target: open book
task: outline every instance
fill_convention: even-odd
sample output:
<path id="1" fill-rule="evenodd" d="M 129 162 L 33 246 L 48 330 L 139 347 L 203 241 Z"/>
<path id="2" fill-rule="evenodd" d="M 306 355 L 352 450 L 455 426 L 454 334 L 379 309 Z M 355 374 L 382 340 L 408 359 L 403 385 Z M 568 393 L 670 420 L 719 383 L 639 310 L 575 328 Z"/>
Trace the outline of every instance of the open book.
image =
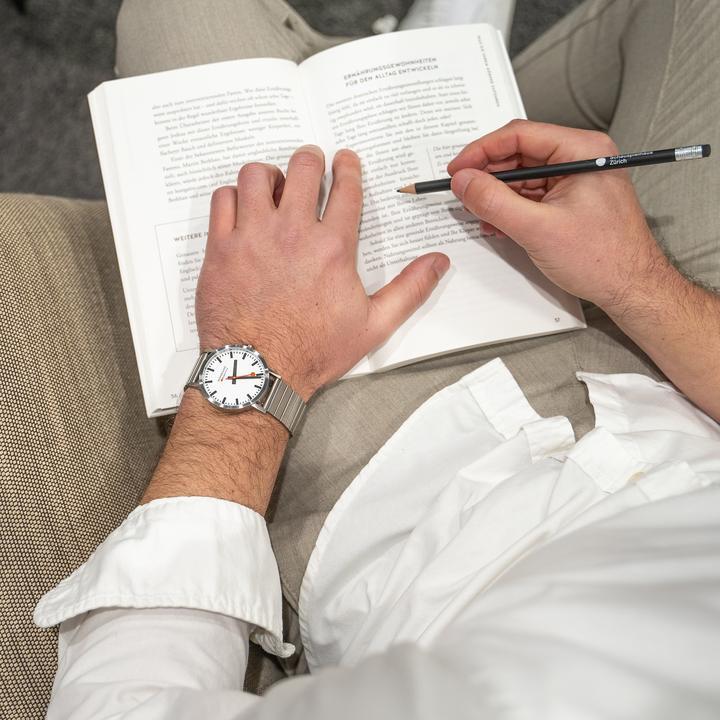
<path id="1" fill-rule="evenodd" d="M 282 59 L 248 59 L 182 69 L 103 83 L 88 96 L 147 412 L 150 416 L 170 413 L 178 405 L 186 378 L 199 352 L 193 300 L 207 235 L 210 194 L 219 185 L 234 183 L 241 164 L 259 159 L 286 168 L 288 158 L 300 144 L 315 143 L 325 151 L 329 168 L 335 150 L 348 146 L 359 153 L 363 165 L 364 199 L 357 267 L 369 294 L 385 284 L 416 256 L 437 249 L 451 257 L 452 266 L 429 302 L 384 345 L 362 361 L 350 374 L 363 374 L 478 345 L 584 327 L 579 302 L 546 280 L 515 243 L 482 237 L 479 225 L 449 193 L 421 196 L 397 194 L 395 189 L 411 182 L 446 176 L 446 164 L 466 143 L 525 113 L 500 33 L 490 25 L 467 25 L 407 31 L 363 39 L 325 50 L 299 65 Z"/>

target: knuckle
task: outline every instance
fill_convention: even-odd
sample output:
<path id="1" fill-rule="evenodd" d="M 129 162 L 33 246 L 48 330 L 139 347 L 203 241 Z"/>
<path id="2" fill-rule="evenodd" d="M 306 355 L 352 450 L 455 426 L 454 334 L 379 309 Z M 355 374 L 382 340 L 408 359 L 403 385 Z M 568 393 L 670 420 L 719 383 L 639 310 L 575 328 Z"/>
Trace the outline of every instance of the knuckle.
<path id="1" fill-rule="evenodd" d="M 283 244 L 289 247 L 301 246 L 306 238 L 307 234 L 307 228 L 301 223 L 293 219 L 289 219 L 286 223 L 283 230 Z"/>
<path id="2" fill-rule="evenodd" d="M 501 202 L 499 189 L 492 184 L 483 195 L 484 214 L 490 217 L 496 217 L 500 210 Z"/>
<path id="3" fill-rule="evenodd" d="M 340 149 L 335 155 L 334 162 L 337 167 L 349 168 L 356 169 L 359 165 L 359 156 L 353 151 L 349 149 Z"/>
<path id="4" fill-rule="evenodd" d="M 347 245 L 344 237 L 338 236 L 329 240 L 324 247 L 324 254 L 325 258 L 329 263 L 334 264 L 342 260 L 344 260 L 347 255 Z"/>
<path id="5" fill-rule="evenodd" d="M 238 174 L 238 182 L 242 182 L 249 179 L 258 177 L 266 174 L 267 170 L 267 166 L 260 162 L 250 162 L 252 163 L 247 163 L 242 166 Z"/>
<path id="6" fill-rule="evenodd" d="M 520 118 L 514 118 L 509 122 L 507 123 L 506 127 L 513 128 L 511 129 L 519 130 L 523 128 L 528 124 L 527 120 Z"/>
<path id="7" fill-rule="evenodd" d="M 336 191 L 342 195 L 345 199 L 345 200 L 354 204 L 360 204 L 363 199 L 363 193 L 359 178 L 344 175 L 346 176 L 337 176 L 335 180 Z"/>
<path id="8" fill-rule="evenodd" d="M 617 146 L 607 133 L 600 131 L 591 131 L 592 133 L 593 139 L 598 148 L 602 149 L 607 154 L 617 154 Z"/>
<path id="9" fill-rule="evenodd" d="M 306 150 L 300 149 L 294 154 L 293 159 L 294 163 L 298 166 L 314 170 L 322 170 L 325 164 L 318 154 L 310 150 Z"/>
<path id="10" fill-rule="evenodd" d="M 425 283 L 419 278 L 415 278 L 411 284 L 410 282 L 409 297 L 413 307 L 418 307 L 425 302 L 427 289 Z"/>
<path id="11" fill-rule="evenodd" d="M 482 183 L 482 188 L 478 178 L 473 178 L 468 185 L 463 201 L 470 210 L 481 218 L 495 218 L 500 210 L 501 200 L 499 189 L 495 184 Z"/>
<path id="12" fill-rule="evenodd" d="M 212 193 L 210 201 L 210 205 L 211 213 L 217 217 L 231 202 L 234 205 L 236 197 L 236 187 L 223 186 L 215 189 Z"/>

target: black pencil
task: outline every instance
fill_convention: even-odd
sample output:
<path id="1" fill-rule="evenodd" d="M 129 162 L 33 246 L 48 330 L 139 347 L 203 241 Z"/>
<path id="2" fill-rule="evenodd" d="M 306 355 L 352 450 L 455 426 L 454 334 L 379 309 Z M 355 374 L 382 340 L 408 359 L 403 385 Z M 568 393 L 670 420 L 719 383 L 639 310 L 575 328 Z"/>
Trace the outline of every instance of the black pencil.
<path id="1" fill-rule="evenodd" d="M 494 177 L 505 182 L 529 180 L 580 173 L 600 171 L 702 158 L 710 156 L 711 150 L 710 145 L 703 144 L 676 148 L 632 153 L 536 167 L 522 167 L 516 169 L 491 173 Z M 397 192 L 416 195 L 449 190 L 451 185 L 451 177 L 437 180 L 417 182 L 398 189 Z"/>

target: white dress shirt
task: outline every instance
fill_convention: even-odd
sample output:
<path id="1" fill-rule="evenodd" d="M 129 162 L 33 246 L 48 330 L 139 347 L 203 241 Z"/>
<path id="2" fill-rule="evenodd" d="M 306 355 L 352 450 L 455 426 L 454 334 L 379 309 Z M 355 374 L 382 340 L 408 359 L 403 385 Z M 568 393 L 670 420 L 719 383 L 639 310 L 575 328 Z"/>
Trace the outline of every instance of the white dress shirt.
<path id="1" fill-rule="evenodd" d="M 282 640 L 280 580 L 263 519 L 248 508 L 211 498 L 165 498 L 137 508 L 83 566 L 43 597 L 34 614 L 41 627 L 61 623 L 57 672 L 48 718 L 337 718 L 615 718 L 711 718 L 720 713 L 720 427 L 669 385 L 641 376 L 580 374 L 595 410 L 596 428 L 577 443 L 567 418 L 539 418 L 502 362 L 495 359 L 434 396 L 406 421 L 346 490 L 322 527 L 300 591 L 300 628 L 312 674 L 277 684 L 263 699 L 242 692 L 249 639 L 281 657 L 294 650 Z"/>

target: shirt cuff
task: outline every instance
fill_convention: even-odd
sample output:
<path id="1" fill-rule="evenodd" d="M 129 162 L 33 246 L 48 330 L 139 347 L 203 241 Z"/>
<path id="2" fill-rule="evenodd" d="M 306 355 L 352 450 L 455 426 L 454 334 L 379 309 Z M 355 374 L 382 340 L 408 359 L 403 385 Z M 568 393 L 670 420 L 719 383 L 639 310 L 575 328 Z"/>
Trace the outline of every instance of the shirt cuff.
<path id="1" fill-rule="evenodd" d="M 264 519 L 253 510 L 233 502 L 207 497 L 177 497 L 156 500 L 135 509 L 128 517 L 97 549 L 88 561 L 41 598 L 34 612 L 33 620 L 39 627 L 48 627 L 91 610 L 112 607 L 137 608 L 177 607 L 197 609 L 224 614 L 246 622 L 253 627 L 250 638 L 268 652 L 283 658 L 292 655 L 295 647 L 282 641 L 282 599 L 279 575 Z"/>

